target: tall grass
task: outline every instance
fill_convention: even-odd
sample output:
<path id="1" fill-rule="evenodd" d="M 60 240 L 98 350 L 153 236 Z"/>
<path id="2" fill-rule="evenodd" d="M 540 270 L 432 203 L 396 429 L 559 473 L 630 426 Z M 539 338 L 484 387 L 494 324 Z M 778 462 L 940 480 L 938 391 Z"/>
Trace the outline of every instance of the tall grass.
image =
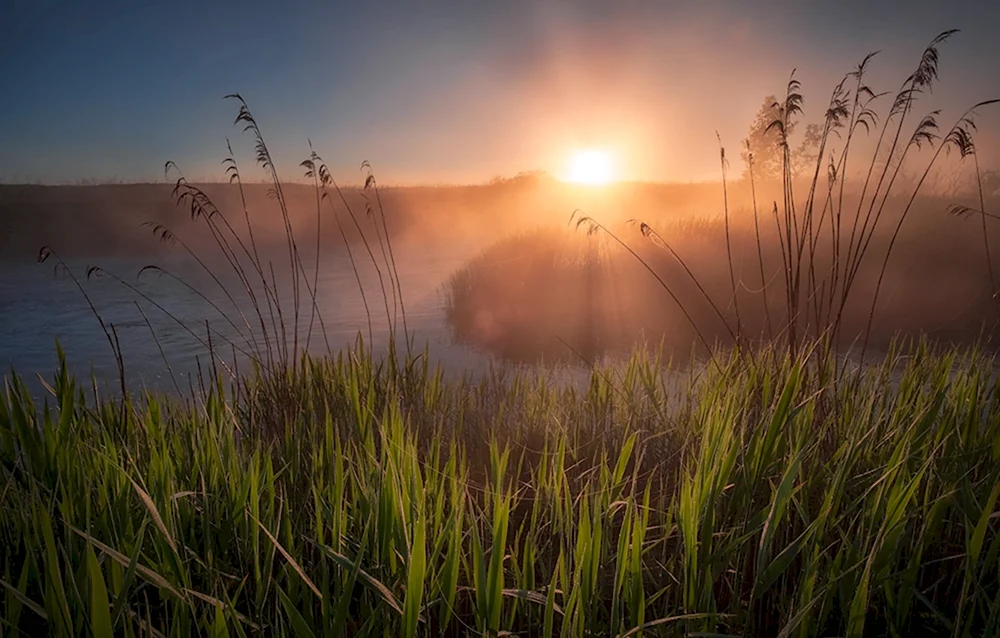
<path id="1" fill-rule="evenodd" d="M 727 260 L 731 290 L 726 301 L 707 299 L 717 313 L 719 305 L 734 307 L 734 316 L 724 318 L 727 330 L 734 334 L 733 342 L 782 343 L 793 356 L 820 339 L 825 347 L 815 352 L 824 357 L 843 346 L 845 310 L 852 299 L 862 266 L 875 258 L 878 265 L 865 329 L 847 337 L 861 341 L 861 359 L 865 357 L 890 257 L 924 184 L 944 152 L 956 151 L 961 158 L 971 157 L 980 194 L 982 179 L 974 140 L 976 111 L 1000 100 L 983 100 L 964 111 L 947 130 L 940 127 L 941 110 L 931 110 L 912 124 L 919 97 L 929 93 L 938 79 L 939 48 L 958 31 L 950 30 L 937 35 L 925 48 L 917 65 L 895 93 L 876 93 L 864 79 L 875 54 L 870 54 L 835 86 L 823 116 L 815 163 L 806 176 L 804 199 L 795 189 L 803 184 L 794 164 L 789 139 L 794 122 L 803 112 L 802 84 L 792 75 L 786 87 L 784 99 L 771 105 L 774 118 L 766 132 L 774 131 L 782 161 L 779 198 L 771 203 L 782 263 L 776 270 L 763 263 L 752 151 L 748 151 L 748 174 L 752 195 L 761 291 L 767 327 L 759 334 L 744 330 L 729 231 L 730 220 L 725 149 L 720 145 Z M 772 279 L 765 271 L 781 276 L 784 309 L 774 326 L 767 298 Z M 705 298 L 705 289 L 671 245 L 649 231 L 651 225 L 635 219 L 644 236 L 656 239 L 681 265 Z M 930 147 L 912 185 L 904 186 L 899 178 L 904 165 L 926 147 Z M 989 280 L 994 281 L 983 196 L 979 208 L 959 207 L 958 213 L 978 213 L 982 218 Z M 867 133 L 879 132 L 870 158 L 859 157 L 861 128 Z M 593 231 L 611 232 L 591 216 L 581 214 L 572 221 Z M 888 241 L 878 256 L 871 241 L 888 222 Z M 663 289 L 674 299 L 676 283 L 658 278 Z M 891 105 L 880 113 L 877 103 L 891 96 Z M 848 170 L 857 162 L 864 167 L 859 175 Z M 678 305 L 691 305 L 698 300 L 677 300 Z M 835 139 L 842 143 L 839 151 L 832 149 Z"/>
<path id="2" fill-rule="evenodd" d="M 936 79 L 937 49 L 949 32 L 935 39 L 901 90 L 883 127 L 892 161 L 867 173 L 880 173 L 867 207 L 862 193 L 846 249 L 840 250 L 844 188 L 834 195 L 850 143 L 833 165 L 825 198 L 818 187 L 820 158 L 804 206 L 796 200 L 786 133 L 803 100 L 793 79 L 775 122 L 784 151 L 783 204 L 771 206 L 781 239 L 786 325 L 766 327 L 774 341 L 754 344 L 738 310 L 734 327 L 670 242 L 644 222 L 638 228 L 676 260 L 740 347 L 728 352 L 711 348 L 696 319 L 647 260 L 591 217 L 577 221 L 612 237 L 666 289 L 713 357 L 680 385 L 658 353 L 642 349 L 614 367 L 594 366 L 586 388 L 555 384 L 542 370 L 449 380 L 413 347 L 385 214 L 368 164 L 365 218 L 359 218 L 315 150 L 301 165 L 315 190 L 317 244 L 311 270 L 295 231 L 276 169 L 255 119 L 241 96 L 236 120 L 254 140 L 257 165 L 267 173 L 286 241 L 278 268 L 260 252 L 244 201 L 245 228 L 238 229 L 200 188 L 178 177 L 174 196 L 205 229 L 250 305 L 245 310 L 203 258 L 165 226 L 152 226 L 157 236 L 186 250 L 222 291 L 208 306 L 233 332 L 187 325 L 145 290 L 97 266 L 87 276 L 109 276 L 202 341 L 212 363 L 188 401 L 126 391 L 116 330 L 90 305 L 120 363 L 122 400 L 87 393 L 68 372 L 64 354 L 40 407 L 17 374 L 6 377 L 0 403 L 0 601 L 0 632 L 13 634 L 180 635 L 620 635 L 995 635 L 1000 633 L 1000 524 L 1000 389 L 992 359 L 980 351 L 933 350 L 925 343 L 901 344 L 875 365 L 843 367 L 831 351 L 845 303 L 908 150 L 933 140 L 936 120 L 926 117 L 901 147 L 901 130 L 915 98 Z M 323 215 L 333 215 L 368 314 L 369 345 L 310 358 L 313 326 L 325 334 L 318 289 Z M 860 65 L 852 110 L 844 83 L 834 91 L 820 147 L 846 121 L 851 132 L 874 121 Z M 372 316 L 361 271 L 374 270 L 391 337 L 385 355 L 372 352 Z M 931 162 L 948 146 L 973 154 L 971 110 L 944 137 Z M 890 237 L 875 292 L 876 299 L 893 245 L 927 172 L 923 172 Z M 727 269 L 735 307 L 737 290 L 725 187 Z M 823 227 L 830 229 L 832 265 L 826 275 L 817 267 Z M 225 170 L 242 194 L 242 175 L 230 150 Z M 405 352 L 395 348 L 396 317 L 403 319 Z M 240 373 L 237 352 L 253 363 Z M 42 261 L 59 257 L 43 248 Z"/>
<path id="3" fill-rule="evenodd" d="M 557 225 L 516 234 L 494 241 L 453 273 L 446 286 L 446 316 L 456 339 L 495 355 L 516 361 L 581 360 L 572 350 L 597 352 L 599 357 L 626 355 L 640 334 L 653 343 L 662 341 L 683 360 L 694 345 L 700 359 L 713 351 L 700 340 L 691 323 L 697 327 L 711 347 L 728 348 L 737 344 L 726 251 L 724 218 L 672 217 L 668 210 L 656 218 L 651 211 L 638 232 L 610 221 L 607 225 L 642 261 L 602 232 L 590 235 Z M 995 347 L 994 302 L 991 298 L 979 221 L 958 222 L 946 214 L 954 196 L 921 196 L 907 226 L 902 230 L 884 281 L 885 294 L 869 336 L 869 357 L 887 350 L 895 334 L 920 335 L 946 343 Z M 774 327 L 773 338 L 784 346 L 781 247 L 773 222 L 766 229 L 766 216 L 755 229 L 752 207 L 732 214 L 729 234 L 737 272 L 743 335 L 762 335 L 767 341 L 769 324 Z M 856 281 L 858 293 L 847 307 L 841 326 L 845 345 L 866 331 L 879 265 L 872 259 Z M 891 229 L 884 223 L 871 243 L 876 255 L 888 245 Z M 1000 239 L 1000 227 L 987 218 L 990 248 Z M 598 265 L 592 272 L 581 259 L 593 244 Z M 766 264 L 767 306 L 763 302 L 760 262 Z M 677 300 L 662 291 L 659 278 L 669 285 Z M 856 361 L 859 348 L 839 354 Z M 581 328 L 592 321 L 595 339 Z M 743 349 L 749 355 L 755 342 L 745 340 Z M 587 311 L 588 295 L 592 295 L 594 310 Z M 1000 199 L 986 199 L 987 210 Z"/>
<path id="4" fill-rule="evenodd" d="M 882 363 L 852 372 L 852 383 L 834 386 L 780 349 L 760 352 L 754 364 L 736 354 L 679 385 L 664 375 L 660 362 L 640 353 L 613 369 L 598 369 L 584 390 L 553 384 L 539 371 L 447 382 L 422 356 L 401 360 L 396 374 L 360 347 L 328 359 L 303 359 L 281 376 L 300 411 L 280 429 L 269 424 L 273 383 L 259 378 L 249 384 L 262 392 L 227 396 L 221 371 L 201 404 L 187 407 L 151 395 L 135 396 L 124 413 L 108 400 L 89 400 L 63 364 L 48 384 L 49 394 L 39 411 L 20 377 L 10 376 L 0 403 L 0 542 L 1 625 L 5 633 L 153 635 L 499 635 L 691 635 L 994 635 L 1000 628 L 997 575 L 1000 536 L 995 507 L 1000 488 L 1000 395 L 990 359 L 977 352 L 933 352 L 924 346 L 901 348 Z"/>
<path id="5" fill-rule="evenodd" d="M 211 314 L 202 325 L 193 325 L 170 310 L 168 299 L 122 274 L 97 265 L 86 268 L 86 278 L 107 277 L 134 295 L 138 311 L 152 331 L 143 307 L 156 310 L 199 344 L 213 368 L 221 367 L 235 386 L 241 389 L 244 379 L 239 373 L 240 360 L 262 373 L 259 378 L 271 383 L 308 353 L 333 355 L 321 306 L 319 275 L 322 257 L 330 252 L 323 244 L 323 219 L 332 217 L 343 245 L 336 247 L 347 254 L 366 314 L 368 342 L 372 345 L 375 333 L 370 296 L 363 279 L 368 268 L 376 274 L 385 312 L 389 352 L 397 348 L 398 322 L 403 319 L 402 342 L 408 351 L 413 347 L 385 214 L 370 162 L 361 163 L 366 176 L 362 192 L 366 216 L 360 217 L 310 142 L 310 156 L 299 164 L 315 193 L 315 245 L 312 256 L 303 256 L 300 236 L 304 230 L 295 226 L 282 183 L 262 131 L 245 100 L 238 93 L 225 96 L 239 105 L 234 123 L 252 138 L 256 165 L 264 173 L 273 211 L 250 211 L 241 169 L 230 142 L 223 164 L 230 183 L 237 190 L 242 210 L 238 219 L 226 215 L 203 188 L 188 181 L 174 161 L 165 163 L 165 176 L 175 178 L 172 195 L 178 208 L 190 216 L 189 234 L 200 230 L 210 241 L 193 242 L 167 223 L 143 222 L 159 241 L 179 248 L 197 267 L 197 275 L 187 279 L 158 263 L 147 264 L 138 269 L 135 278 L 166 277 L 204 301 Z M 106 323 L 80 280 L 49 245 L 39 250 L 39 262 L 56 261 L 56 270 L 72 277 L 103 330 L 118 363 L 123 399 L 127 398 L 124 365 L 113 323 Z M 254 225 L 273 213 L 280 219 L 285 255 L 282 259 L 262 248 Z M 313 339 L 321 337 L 324 349 L 313 347 Z M 180 386 L 167 361 L 174 386 Z M 378 249 L 371 247 L 373 230 Z"/>

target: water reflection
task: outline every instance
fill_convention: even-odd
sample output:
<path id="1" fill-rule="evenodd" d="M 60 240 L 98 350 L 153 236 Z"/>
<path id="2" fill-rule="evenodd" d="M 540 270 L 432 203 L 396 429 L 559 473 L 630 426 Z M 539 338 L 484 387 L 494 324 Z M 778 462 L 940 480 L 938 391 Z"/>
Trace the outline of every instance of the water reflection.
<path id="1" fill-rule="evenodd" d="M 244 287 L 222 267 L 214 270 L 233 300 L 191 260 L 178 256 L 156 261 L 170 276 L 149 271 L 136 275 L 145 264 L 133 258 L 101 260 L 101 267 L 136 288 L 132 290 L 110 276 L 85 277 L 90 262 L 70 261 L 66 264 L 82 285 L 106 324 L 114 326 L 123 353 L 128 385 L 168 391 L 175 389 L 170 370 L 185 388 L 197 374 L 198 362 L 207 365 L 207 335 L 211 332 L 213 346 L 223 361 L 246 366 L 246 352 L 262 341 L 260 323 Z M 88 303 L 67 273 L 54 273 L 50 264 L 10 263 L 0 279 L 0 302 L 5 310 L 0 316 L 0 363 L 26 377 L 51 374 L 57 363 L 55 342 L 62 344 L 72 371 L 78 375 L 117 380 L 117 368 L 112 352 Z M 299 347 L 318 355 L 353 345 L 361 334 L 375 352 L 385 352 L 390 335 L 381 298 L 368 300 L 372 315 L 372 340 L 369 344 L 368 323 L 356 280 L 345 253 L 321 259 L 316 300 L 322 321 L 311 321 L 311 302 L 303 301 L 295 323 L 291 289 L 276 260 L 275 270 L 289 345 L 297 322 Z M 442 284 L 467 255 L 453 251 L 443 253 L 402 246 L 397 260 L 409 326 L 416 346 L 429 348 L 431 355 L 448 369 L 458 371 L 485 367 L 486 357 L 467 347 L 453 344 L 444 319 Z M 370 296 L 379 289 L 375 272 L 361 271 L 362 282 Z M 201 292 L 203 298 L 175 279 L 175 275 Z M 265 304 L 261 304 L 267 331 L 271 325 Z"/>

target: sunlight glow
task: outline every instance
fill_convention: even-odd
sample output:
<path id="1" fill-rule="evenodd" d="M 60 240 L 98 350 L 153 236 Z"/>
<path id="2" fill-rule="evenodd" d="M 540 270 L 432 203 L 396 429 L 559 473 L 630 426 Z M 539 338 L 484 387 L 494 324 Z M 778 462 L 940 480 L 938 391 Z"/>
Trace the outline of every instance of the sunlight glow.
<path id="1" fill-rule="evenodd" d="M 576 153 L 572 156 L 565 180 L 573 183 L 591 185 L 604 185 L 614 180 L 613 164 L 610 156 L 606 153 L 599 150 L 584 150 Z"/>

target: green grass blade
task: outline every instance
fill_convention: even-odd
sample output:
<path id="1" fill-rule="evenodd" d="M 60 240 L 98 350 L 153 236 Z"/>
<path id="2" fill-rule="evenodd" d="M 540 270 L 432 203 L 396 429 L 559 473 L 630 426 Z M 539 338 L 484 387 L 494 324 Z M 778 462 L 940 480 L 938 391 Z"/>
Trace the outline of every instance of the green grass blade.
<path id="1" fill-rule="evenodd" d="M 114 635 L 111 614 L 111 609 L 107 590 L 99 562 L 91 546 L 88 544 L 86 554 L 87 566 L 90 583 L 90 610 L 91 630 L 94 637 L 110 638 Z"/>
<path id="2" fill-rule="evenodd" d="M 409 638 L 415 638 L 420 617 L 421 605 L 424 588 L 424 582 L 426 567 L 425 544 L 425 521 L 422 517 L 417 520 L 413 530 L 413 541 L 410 553 L 407 582 L 407 588 L 403 606 L 404 637 Z"/>
<path id="3" fill-rule="evenodd" d="M 295 634 L 300 638 L 314 638 L 315 634 L 309 626 L 302 614 L 295 606 L 283 589 L 279 586 L 276 590 L 282 606 Z"/>

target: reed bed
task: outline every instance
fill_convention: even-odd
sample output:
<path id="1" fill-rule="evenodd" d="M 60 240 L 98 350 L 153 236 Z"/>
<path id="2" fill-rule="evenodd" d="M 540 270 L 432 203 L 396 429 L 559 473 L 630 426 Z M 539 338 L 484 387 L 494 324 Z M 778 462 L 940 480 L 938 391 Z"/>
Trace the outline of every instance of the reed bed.
<path id="1" fill-rule="evenodd" d="M 580 226 L 626 251 L 673 300 L 709 353 L 704 362 L 674 366 L 667 351 L 643 348 L 618 363 L 592 364 L 584 387 L 557 382 L 549 371 L 497 368 L 482 377 L 446 378 L 415 345 L 407 320 L 386 216 L 373 173 L 365 163 L 364 212 L 350 204 L 315 151 L 301 165 L 315 192 L 315 247 L 296 236 L 286 197 L 258 124 L 239 95 L 236 122 L 251 136 L 284 232 L 278 266 L 258 249 L 233 152 L 225 165 L 245 208 L 228 218 L 202 189 L 179 177 L 173 194 L 218 250 L 243 307 L 195 248 L 166 224 L 151 224 L 155 236 L 189 254 L 218 288 L 209 302 L 217 325 L 185 326 L 204 345 L 210 361 L 196 389 L 173 396 L 128 391 L 116 327 L 90 305 L 119 364 L 120 395 L 103 395 L 95 378 L 87 387 L 70 376 L 63 353 L 40 406 L 16 372 L 5 378 L 0 408 L 0 635 L 248 636 L 734 636 L 999 635 L 1000 631 L 1000 391 L 993 358 L 981 348 L 943 349 L 922 341 L 895 342 L 884 357 L 860 366 L 836 350 L 848 299 L 881 220 L 890 224 L 864 334 L 867 341 L 890 254 L 919 190 L 904 194 L 898 216 L 884 215 L 903 158 L 911 148 L 935 142 L 936 119 L 922 118 L 908 141 L 900 133 L 917 97 L 936 80 L 938 48 L 952 33 L 934 39 L 883 121 L 894 165 L 872 162 L 855 216 L 846 216 L 842 183 L 851 134 L 876 125 L 862 64 L 833 92 L 821 143 L 843 128 L 848 140 L 821 190 L 818 164 L 804 205 L 794 194 L 785 133 L 803 101 L 793 80 L 775 122 L 786 155 L 781 204 L 772 207 L 782 260 L 773 289 L 785 310 L 767 318 L 763 336 L 751 333 L 733 262 L 735 229 L 725 202 L 724 278 L 733 303 L 712 296 L 666 238 L 644 221 L 634 226 L 690 280 L 690 292 L 732 335 L 729 349 L 706 343 L 703 324 L 652 262 L 593 217 L 574 215 Z M 326 338 L 317 282 L 324 230 L 332 223 L 343 242 L 367 312 L 355 348 L 314 357 L 312 345 Z M 943 147 L 974 158 L 972 111 L 938 140 Z M 173 317 L 168 309 L 124 278 L 94 265 L 85 277 L 107 276 L 135 293 L 139 304 Z M 372 322 L 384 320 L 391 334 L 387 349 L 371 350 Z M 955 213 L 987 219 L 983 196 Z M 586 250 L 554 268 L 594 263 Z M 56 252 L 44 247 L 39 258 L 68 271 Z M 73 278 L 88 303 L 86 280 Z M 237 353 L 252 363 L 237 371 Z M 165 272 L 153 263 L 138 274 Z"/>
<path id="2" fill-rule="evenodd" d="M 735 353 L 721 365 L 679 377 L 665 375 L 663 362 L 640 352 L 618 366 L 595 369 L 585 389 L 553 383 L 541 372 L 494 373 L 484 379 L 447 380 L 420 355 L 381 365 L 361 346 L 328 360 L 303 359 L 275 381 L 250 382 L 240 401 L 227 393 L 222 377 L 197 405 L 150 395 L 133 397 L 125 412 L 58 370 L 40 410 L 18 376 L 8 377 L 0 404 L 0 579 L 3 634 L 192 635 L 631 635 L 995 635 L 1000 629 L 997 500 L 1000 490 L 1000 397 L 991 359 L 977 352 L 938 352 L 913 344 L 833 384 L 777 348 L 749 362 Z M 295 416 L 269 406 L 279 385 L 297 395 Z"/>

